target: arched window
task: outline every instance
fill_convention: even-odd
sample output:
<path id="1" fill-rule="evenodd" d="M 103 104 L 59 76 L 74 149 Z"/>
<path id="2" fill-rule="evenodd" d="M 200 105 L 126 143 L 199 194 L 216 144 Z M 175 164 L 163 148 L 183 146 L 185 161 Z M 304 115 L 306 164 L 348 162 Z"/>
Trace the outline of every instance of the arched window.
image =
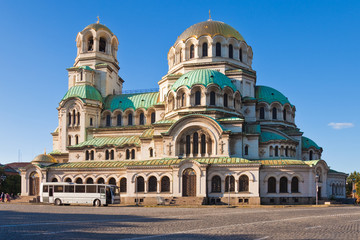
<path id="1" fill-rule="evenodd" d="M 107 127 L 111 126 L 111 117 L 109 113 L 107 116 L 106 114 L 106 125 Z"/>
<path id="2" fill-rule="evenodd" d="M 133 117 L 132 113 L 129 113 L 128 116 L 128 125 L 131 126 L 133 125 Z"/>
<path id="3" fill-rule="evenodd" d="M 210 94 L 210 105 L 215 105 L 216 101 L 216 95 L 214 91 L 211 91 Z"/>
<path id="4" fill-rule="evenodd" d="M 114 160 L 114 150 L 111 150 L 110 153 L 110 159 L 113 160 Z"/>
<path id="5" fill-rule="evenodd" d="M 70 183 L 72 182 L 71 178 L 67 178 L 66 177 L 65 182 Z"/>
<path id="6" fill-rule="evenodd" d="M 144 125 L 145 119 L 143 111 L 141 114 L 140 112 L 139 121 L 139 125 Z"/>
<path id="7" fill-rule="evenodd" d="M 207 57 L 208 55 L 208 45 L 205 41 L 205 43 L 203 43 L 202 48 L 202 55 L 203 57 Z"/>
<path id="8" fill-rule="evenodd" d="M 275 146 L 275 157 L 278 157 L 279 155 L 279 147 L 277 146 Z"/>
<path id="9" fill-rule="evenodd" d="M 120 192 L 127 192 L 127 179 L 126 178 L 122 178 L 120 181 Z"/>
<path id="10" fill-rule="evenodd" d="M 135 159 L 135 150 L 133 148 L 131 151 L 131 159 Z"/>
<path id="11" fill-rule="evenodd" d="M 283 111 L 283 120 L 286 121 L 287 121 L 287 112 L 285 108 Z"/>
<path id="12" fill-rule="evenodd" d="M 198 154 L 198 150 L 199 150 L 198 148 L 199 136 L 197 132 L 196 131 L 193 135 L 193 153 L 194 155 Z"/>
<path id="13" fill-rule="evenodd" d="M 230 192 L 234 192 L 235 190 L 235 180 L 234 176 L 230 175 L 232 176 L 226 176 L 225 181 L 225 192 L 229 192 L 229 178 L 230 180 Z"/>
<path id="14" fill-rule="evenodd" d="M 78 184 L 82 184 L 83 182 L 81 178 L 77 178 L 75 182 Z"/>
<path id="15" fill-rule="evenodd" d="M 248 151 L 249 149 L 248 145 L 246 145 L 244 151 L 244 155 L 248 155 Z"/>
<path id="16" fill-rule="evenodd" d="M 229 58 L 233 58 L 233 46 L 231 43 L 229 46 Z"/>
<path id="17" fill-rule="evenodd" d="M 153 149 L 151 147 L 149 150 L 149 156 L 152 157 L 153 157 Z"/>
<path id="18" fill-rule="evenodd" d="M 179 52 L 179 62 L 182 62 L 182 49 L 180 49 Z"/>
<path id="19" fill-rule="evenodd" d="M 190 135 L 187 135 L 186 138 L 186 155 L 189 155 L 190 153 L 190 143 L 191 145 L 190 139 Z"/>
<path id="20" fill-rule="evenodd" d="M 77 134 L 75 137 L 75 144 L 77 145 L 79 142 L 79 138 Z"/>
<path id="21" fill-rule="evenodd" d="M 270 177 L 268 180 L 268 193 L 276 193 L 276 179 L 274 177 Z"/>
<path id="22" fill-rule="evenodd" d="M 274 107 L 272 110 L 272 119 L 276 120 L 277 118 L 277 109 Z"/>
<path id="23" fill-rule="evenodd" d="M 51 182 L 58 182 L 57 178 L 53 178 Z"/>
<path id="24" fill-rule="evenodd" d="M 205 154 L 206 152 L 206 137 L 203 133 L 201 136 L 201 154 Z"/>
<path id="25" fill-rule="evenodd" d="M 288 191 L 288 179 L 285 177 L 281 177 L 280 180 L 280 193 L 287 193 Z"/>
<path id="26" fill-rule="evenodd" d="M 285 149 L 285 156 L 288 157 L 289 156 L 288 152 L 289 154 L 289 148 L 287 146 Z"/>
<path id="27" fill-rule="evenodd" d="M 90 160 L 94 160 L 94 151 L 92 149 L 90 152 Z"/>
<path id="28" fill-rule="evenodd" d="M 101 52 L 105 52 L 106 50 L 106 40 L 105 39 L 101 37 L 99 43 L 99 51 Z"/>
<path id="29" fill-rule="evenodd" d="M 93 126 L 93 118 L 90 118 L 90 126 Z"/>
<path id="30" fill-rule="evenodd" d="M 299 191 L 299 181 L 297 177 L 293 177 L 291 183 L 291 192 L 294 193 L 298 193 Z"/>
<path id="31" fill-rule="evenodd" d="M 71 123 L 71 113 L 69 111 L 68 116 L 68 124 L 70 127 Z"/>
<path id="32" fill-rule="evenodd" d="M 68 139 L 68 146 L 71 146 L 71 136 L 69 134 Z"/>
<path id="33" fill-rule="evenodd" d="M 217 42 L 219 43 L 216 43 L 216 56 L 221 56 L 221 43 Z"/>
<path id="34" fill-rule="evenodd" d="M 190 47 L 190 59 L 194 58 L 194 46 L 193 43 Z"/>
<path id="35" fill-rule="evenodd" d="M 115 178 L 110 178 L 108 181 L 109 184 L 112 185 L 116 185 L 116 181 Z"/>
<path id="36" fill-rule="evenodd" d="M 216 193 L 220 193 L 221 191 L 221 178 L 217 175 L 213 177 L 212 176 L 211 185 L 211 192 Z"/>
<path id="37" fill-rule="evenodd" d="M 136 178 L 136 191 L 139 192 L 144 192 L 144 178 L 141 176 L 140 176 Z"/>
<path id="38" fill-rule="evenodd" d="M 83 78 L 83 72 L 81 70 L 80 75 L 80 79 L 82 82 Z"/>
<path id="39" fill-rule="evenodd" d="M 88 178 L 86 181 L 86 184 L 93 184 L 94 182 L 92 178 Z"/>
<path id="40" fill-rule="evenodd" d="M 122 124 L 122 116 L 120 112 L 117 116 L 117 126 L 121 126 Z"/>
<path id="41" fill-rule="evenodd" d="M 243 57 L 242 48 L 240 48 L 239 51 L 239 59 L 242 63 L 243 60 Z"/>
<path id="42" fill-rule="evenodd" d="M 224 97 L 223 101 L 224 99 L 224 107 L 228 107 L 228 94 L 226 93 L 224 93 L 223 99 Z"/>
<path id="43" fill-rule="evenodd" d="M 201 103 L 201 92 L 200 91 L 196 91 L 195 94 L 195 106 L 202 104 Z"/>
<path id="44" fill-rule="evenodd" d="M 80 125 L 80 112 L 78 112 L 77 115 L 77 124 Z"/>
<path id="45" fill-rule="evenodd" d="M 74 109 L 73 111 L 73 125 L 77 124 L 76 123 L 76 113 Z"/>
<path id="46" fill-rule="evenodd" d="M 162 176 L 161 183 L 161 192 L 170 192 L 170 181 L 169 177 L 165 176 L 163 178 Z"/>
<path id="47" fill-rule="evenodd" d="M 91 36 L 88 40 L 88 51 L 93 51 L 93 44 L 94 42 L 92 37 Z"/>
<path id="48" fill-rule="evenodd" d="M 105 159 L 108 160 L 109 160 L 109 150 L 106 150 L 105 153 Z"/>
<path id="49" fill-rule="evenodd" d="M 128 149 L 126 149 L 126 159 L 130 159 L 130 150 Z"/>
<path id="50" fill-rule="evenodd" d="M 97 181 L 98 184 L 105 184 L 104 178 L 99 178 Z"/>
<path id="51" fill-rule="evenodd" d="M 309 160 L 313 160 L 313 152 L 314 151 L 310 150 L 309 155 Z"/>
<path id="52" fill-rule="evenodd" d="M 151 176 L 148 181 L 149 186 L 148 187 L 148 191 L 151 192 L 156 192 L 157 190 L 157 181 L 156 177 L 152 176 Z"/>
<path id="53" fill-rule="evenodd" d="M 186 97 L 185 93 L 182 93 L 181 96 L 181 100 L 180 104 L 181 106 L 179 107 L 184 107 L 186 104 Z"/>
<path id="54" fill-rule="evenodd" d="M 239 192 L 248 192 L 249 190 L 249 179 L 247 175 L 241 175 L 239 179 Z"/>
<path id="55" fill-rule="evenodd" d="M 152 112 L 151 115 L 151 123 L 155 123 L 156 119 L 156 115 L 155 112 Z"/>
<path id="56" fill-rule="evenodd" d="M 265 119 L 265 111 L 264 107 L 260 107 L 260 119 Z"/>

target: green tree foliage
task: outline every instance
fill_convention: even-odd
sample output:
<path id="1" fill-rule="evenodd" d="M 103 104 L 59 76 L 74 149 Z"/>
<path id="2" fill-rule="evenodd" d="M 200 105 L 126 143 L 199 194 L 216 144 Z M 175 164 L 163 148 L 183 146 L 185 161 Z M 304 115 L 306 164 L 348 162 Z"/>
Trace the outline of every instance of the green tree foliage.
<path id="1" fill-rule="evenodd" d="M 356 192 L 359 197 L 360 193 L 360 172 L 357 172 L 355 171 L 349 175 L 347 179 L 347 185 L 346 189 L 347 193 L 347 196 L 352 196 L 352 187 L 353 179 L 355 179 L 356 187 Z"/>
<path id="2" fill-rule="evenodd" d="M 17 175 L 6 175 L 6 177 L 5 181 L 1 182 L 0 187 L 0 193 L 2 192 L 12 194 L 10 193 L 16 194 L 21 192 L 21 176 Z M 5 175 L 4 168 L 2 167 L 0 167 L 0 176 L 3 175 Z"/>

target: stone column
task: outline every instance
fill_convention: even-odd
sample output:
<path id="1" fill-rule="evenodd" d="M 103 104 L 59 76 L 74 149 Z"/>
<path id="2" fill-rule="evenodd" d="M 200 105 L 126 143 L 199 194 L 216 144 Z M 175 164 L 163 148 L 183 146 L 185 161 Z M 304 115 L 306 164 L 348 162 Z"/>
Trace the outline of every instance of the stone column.
<path id="1" fill-rule="evenodd" d="M 157 184 L 157 192 L 159 195 L 160 191 L 160 185 L 161 187 L 160 183 L 161 183 L 158 179 Z"/>

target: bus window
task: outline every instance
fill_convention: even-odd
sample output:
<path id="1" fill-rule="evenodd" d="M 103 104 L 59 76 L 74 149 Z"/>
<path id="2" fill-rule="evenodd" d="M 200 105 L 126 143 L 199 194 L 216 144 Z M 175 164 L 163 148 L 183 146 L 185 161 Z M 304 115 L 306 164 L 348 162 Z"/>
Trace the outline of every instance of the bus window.
<path id="1" fill-rule="evenodd" d="M 66 185 L 65 188 L 65 192 L 69 192 L 73 193 L 74 191 L 74 186 L 72 185 Z"/>
<path id="2" fill-rule="evenodd" d="M 105 193 L 105 186 L 98 186 L 98 193 Z"/>
<path id="3" fill-rule="evenodd" d="M 96 185 L 87 185 L 86 188 L 86 192 L 89 193 L 96 193 Z"/>
<path id="4" fill-rule="evenodd" d="M 85 193 L 85 186 L 83 185 L 79 185 L 81 186 L 75 186 L 75 192 L 78 193 Z"/>
<path id="5" fill-rule="evenodd" d="M 43 186 L 43 192 L 48 192 L 48 186 Z"/>
<path id="6" fill-rule="evenodd" d="M 54 192 L 63 192 L 64 188 L 64 186 L 62 185 L 58 186 L 54 186 Z"/>

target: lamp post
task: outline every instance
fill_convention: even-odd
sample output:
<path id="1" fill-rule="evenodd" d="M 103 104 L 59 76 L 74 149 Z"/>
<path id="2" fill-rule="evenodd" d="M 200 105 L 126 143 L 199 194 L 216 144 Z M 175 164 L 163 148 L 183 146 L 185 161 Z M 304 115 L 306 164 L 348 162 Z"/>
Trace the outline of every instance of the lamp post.
<path id="1" fill-rule="evenodd" d="M 352 180 L 352 198 L 355 199 L 355 191 L 356 193 L 355 188 L 355 183 L 356 179 L 354 177 Z"/>
<path id="2" fill-rule="evenodd" d="M 230 184 L 231 180 L 230 182 L 231 173 L 226 174 L 228 175 L 228 209 L 230 206 Z"/>
<path id="3" fill-rule="evenodd" d="M 317 173 L 315 177 L 316 185 L 316 205 L 318 205 L 318 184 L 319 176 Z"/>

